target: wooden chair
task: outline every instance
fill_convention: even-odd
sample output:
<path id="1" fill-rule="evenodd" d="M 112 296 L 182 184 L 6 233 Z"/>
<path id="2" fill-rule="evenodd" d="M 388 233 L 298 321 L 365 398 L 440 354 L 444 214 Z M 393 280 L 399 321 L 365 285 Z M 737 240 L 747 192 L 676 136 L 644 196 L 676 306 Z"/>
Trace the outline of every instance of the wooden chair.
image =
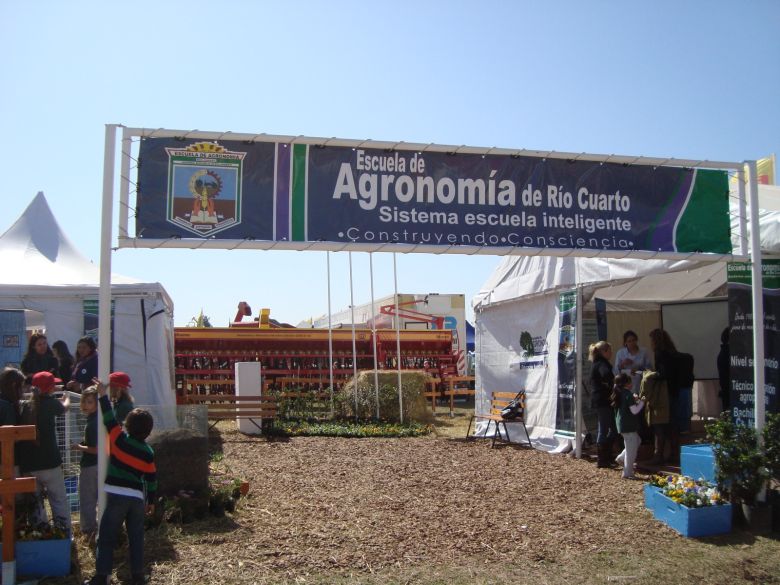
<path id="1" fill-rule="evenodd" d="M 513 392 L 492 392 L 489 414 L 475 414 L 471 417 L 467 431 L 466 437 L 468 439 L 472 423 L 475 419 L 487 420 L 488 424 L 484 434 L 487 436 L 490 430 L 491 423 L 495 423 L 495 430 L 491 447 L 494 447 L 497 440 L 502 440 L 500 431 L 502 424 L 506 438 L 505 442 L 509 442 L 509 436 L 507 424 L 516 423 L 521 423 L 525 432 L 529 447 L 533 448 L 525 423 L 525 389 L 517 393 Z M 521 414 L 518 418 L 510 419 L 504 419 L 501 415 L 501 410 L 516 398 L 520 400 Z"/>

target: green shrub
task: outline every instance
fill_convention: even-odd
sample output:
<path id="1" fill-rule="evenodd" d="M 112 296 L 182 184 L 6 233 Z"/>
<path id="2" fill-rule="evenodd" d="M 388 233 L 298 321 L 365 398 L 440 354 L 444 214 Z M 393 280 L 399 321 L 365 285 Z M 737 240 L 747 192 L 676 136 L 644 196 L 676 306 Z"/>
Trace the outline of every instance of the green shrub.
<path id="1" fill-rule="evenodd" d="M 756 428 L 735 424 L 729 413 L 725 411 L 719 419 L 706 425 L 707 437 L 712 444 L 717 470 L 716 477 L 719 489 L 730 493 L 732 501 L 752 504 L 768 478 L 765 454 L 759 449 Z"/>
<path id="2" fill-rule="evenodd" d="M 769 473 L 774 480 L 780 482 L 780 413 L 767 413 L 763 433 L 764 448 L 766 459 L 766 463 Z"/>
<path id="3" fill-rule="evenodd" d="M 264 433 L 274 436 L 317 436 L 359 438 L 381 437 L 385 438 L 400 437 L 415 437 L 427 435 L 431 432 L 431 426 L 414 422 L 402 424 L 385 422 L 359 422 L 339 420 L 334 421 L 276 420 L 271 428 L 264 427 Z"/>

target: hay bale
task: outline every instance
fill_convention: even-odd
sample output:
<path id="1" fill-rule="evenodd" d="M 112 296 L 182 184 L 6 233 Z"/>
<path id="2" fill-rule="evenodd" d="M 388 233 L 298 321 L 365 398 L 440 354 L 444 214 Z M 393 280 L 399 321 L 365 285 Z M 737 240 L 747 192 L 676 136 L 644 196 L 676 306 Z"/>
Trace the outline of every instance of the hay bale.
<path id="1" fill-rule="evenodd" d="M 360 372 L 357 378 L 349 381 L 335 396 L 336 410 L 341 417 L 354 418 L 357 410 L 357 418 L 365 420 L 375 418 L 377 410 L 377 401 L 374 374 L 372 370 Z M 404 421 L 433 422 L 433 417 L 428 400 L 424 395 L 427 375 L 420 372 L 407 372 L 401 371 L 401 380 Z M 398 371 L 380 371 L 378 376 L 379 384 L 379 409 L 380 419 L 395 422 L 399 422 Z M 357 402 L 355 395 L 357 391 Z"/>
<path id="2" fill-rule="evenodd" d="M 170 496 L 177 494 L 181 490 L 203 492 L 208 490 L 209 463 L 210 459 L 207 438 L 189 429 L 165 430 L 150 436 L 149 443 L 155 453 L 159 495 Z"/>

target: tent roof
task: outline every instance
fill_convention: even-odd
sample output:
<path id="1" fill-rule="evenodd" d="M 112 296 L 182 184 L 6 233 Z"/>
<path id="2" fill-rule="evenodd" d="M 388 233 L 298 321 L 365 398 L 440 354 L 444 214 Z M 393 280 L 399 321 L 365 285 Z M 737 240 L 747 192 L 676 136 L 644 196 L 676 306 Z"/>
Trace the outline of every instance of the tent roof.
<path id="1" fill-rule="evenodd" d="M 586 286 L 600 298 L 617 302 L 660 302 L 672 300 L 703 298 L 711 295 L 726 282 L 726 266 L 724 262 L 591 258 L 549 257 L 505 257 L 471 302 L 475 310 L 515 299 L 572 287 L 577 283 Z M 780 252 L 780 187 L 760 185 L 759 190 L 759 222 L 762 250 L 772 256 Z M 732 233 L 737 234 L 737 212 L 732 210 Z"/>
<path id="2" fill-rule="evenodd" d="M 43 193 L 39 192 L 19 218 L 0 238 L 0 255 L 3 259 L 3 268 L 0 285 L 53 286 L 82 285 L 94 286 L 99 285 L 100 275 L 99 267 L 79 252 L 60 227 L 49 206 Z M 138 280 L 118 275 L 112 273 L 112 283 L 123 284 L 140 283 Z"/>

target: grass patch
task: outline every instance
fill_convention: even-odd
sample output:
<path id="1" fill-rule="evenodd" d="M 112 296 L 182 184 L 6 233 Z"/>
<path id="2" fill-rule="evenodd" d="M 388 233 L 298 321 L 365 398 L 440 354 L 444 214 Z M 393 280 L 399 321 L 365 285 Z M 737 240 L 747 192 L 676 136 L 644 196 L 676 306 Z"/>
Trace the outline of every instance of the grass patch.
<path id="1" fill-rule="evenodd" d="M 357 422 L 351 421 L 317 421 L 295 420 L 276 420 L 271 428 L 263 429 L 265 433 L 274 436 L 313 436 L 359 438 L 396 438 L 425 436 L 432 432 L 432 425 L 413 422 L 403 424 L 390 422 L 376 421 Z"/>

